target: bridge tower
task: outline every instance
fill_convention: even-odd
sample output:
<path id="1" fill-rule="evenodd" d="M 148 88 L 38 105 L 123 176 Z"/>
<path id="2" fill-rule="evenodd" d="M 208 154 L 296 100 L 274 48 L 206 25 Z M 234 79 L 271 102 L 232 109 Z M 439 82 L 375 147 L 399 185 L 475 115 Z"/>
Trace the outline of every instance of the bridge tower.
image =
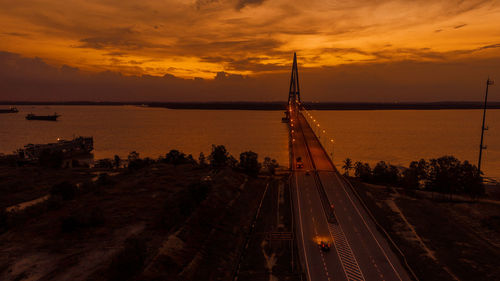
<path id="1" fill-rule="evenodd" d="M 296 54 L 294 51 L 294 56 L 291 74 L 289 93 L 288 100 L 287 109 L 285 112 L 285 117 L 281 119 L 284 122 L 289 122 L 290 117 L 293 110 L 298 110 L 298 106 L 299 106 L 301 101 L 300 98 L 300 93 L 298 73 L 297 58 Z"/>

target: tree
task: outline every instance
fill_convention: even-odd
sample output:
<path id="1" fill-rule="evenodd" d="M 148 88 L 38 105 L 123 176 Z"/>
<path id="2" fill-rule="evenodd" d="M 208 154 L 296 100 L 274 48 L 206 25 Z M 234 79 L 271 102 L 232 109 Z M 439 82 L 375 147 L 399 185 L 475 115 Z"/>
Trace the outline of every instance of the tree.
<path id="1" fill-rule="evenodd" d="M 476 199 L 478 196 L 483 195 L 485 190 L 482 177 L 479 171 L 476 166 L 469 163 L 468 161 L 463 161 L 465 162 L 461 165 L 459 179 L 460 185 L 460 189 L 464 192 L 468 194 L 472 199 Z"/>
<path id="2" fill-rule="evenodd" d="M 344 174 L 345 176 L 349 176 L 349 170 L 351 170 L 353 168 L 351 159 L 350 158 L 347 158 L 344 160 L 344 164 L 342 168 L 344 169 Z"/>
<path id="3" fill-rule="evenodd" d="M 279 167 L 279 165 L 275 159 L 271 159 L 270 157 L 265 157 L 263 164 L 264 168 L 267 169 L 270 174 L 273 175 L 275 174 L 275 169 Z"/>
<path id="4" fill-rule="evenodd" d="M 246 173 L 251 176 L 257 176 L 261 167 L 260 163 L 258 161 L 258 154 L 254 152 L 250 151 L 248 151 L 240 154 L 240 160 L 239 167 Z"/>
<path id="5" fill-rule="evenodd" d="M 207 165 L 205 156 L 203 152 L 200 152 L 199 159 L 198 157 L 199 164 L 200 166 L 205 167 Z"/>
<path id="6" fill-rule="evenodd" d="M 373 173 L 373 181 L 378 184 L 384 184 L 397 185 L 399 181 L 400 175 L 399 176 L 399 171 L 396 166 L 388 164 L 384 161 L 379 161 L 376 165 L 373 170 L 372 175 Z"/>
<path id="7" fill-rule="evenodd" d="M 139 153 L 135 151 L 131 151 L 133 152 L 130 152 L 127 158 L 129 162 L 139 159 Z"/>
<path id="8" fill-rule="evenodd" d="M 372 176 L 372 172 L 370 167 L 368 163 L 364 163 L 357 161 L 354 166 L 355 172 L 355 176 L 363 181 L 367 182 L 371 181 Z"/>
<path id="9" fill-rule="evenodd" d="M 115 168 L 118 168 L 116 169 L 120 168 L 121 164 L 121 160 L 119 156 L 117 155 L 115 155 L 114 158 L 114 164 Z"/>
<path id="10" fill-rule="evenodd" d="M 185 154 L 180 152 L 180 151 L 174 149 L 172 150 L 166 154 L 165 158 L 165 162 L 168 163 L 172 164 L 175 166 L 176 166 L 185 162 L 186 161 Z"/>
<path id="11" fill-rule="evenodd" d="M 226 166 L 229 156 L 229 154 L 226 149 L 225 146 L 221 145 L 212 145 L 212 151 L 210 155 L 209 156 L 210 166 L 213 168 L 220 168 Z"/>
<path id="12" fill-rule="evenodd" d="M 227 160 L 227 165 L 232 168 L 236 168 L 238 165 L 238 160 L 231 155 L 230 154 Z"/>
<path id="13" fill-rule="evenodd" d="M 453 193 L 456 193 L 456 189 L 459 185 L 459 179 L 461 164 L 459 160 L 452 156 L 444 156 L 437 159 L 431 159 L 430 162 L 429 179 L 426 185 L 426 189 L 430 190 L 449 194 L 451 199 Z"/>
<path id="14" fill-rule="evenodd" d="M 141 159 L 140 159 L 139 155 L 140 154 L 135 151 L 131 151 L 127 158 L 128 160 L 128 170 L 131 171 L 137 170 L 143 168 L 147 163 Z"/>
<path id="15" fill-rule="evenodd" d="M 429 163 L 424 159 L 418 161 L 412 161 L 408 169 L 404 170 L 401 180 L 403 187 L 410 189 L 417 189 L 421 187 L 425 182 L 428 178 Z"/>

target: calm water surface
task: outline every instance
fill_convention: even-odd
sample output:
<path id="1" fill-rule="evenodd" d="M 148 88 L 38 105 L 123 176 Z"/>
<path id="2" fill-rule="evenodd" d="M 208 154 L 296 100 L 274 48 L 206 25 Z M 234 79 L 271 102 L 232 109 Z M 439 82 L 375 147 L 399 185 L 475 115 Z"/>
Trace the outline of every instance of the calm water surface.
<path id="1" fill-rule="evenodd" d="M 262 111 L 172 110 L 160 108 L 147 108 L 131 106 L 21 106 L 19 114 L 0 114 L 0 152 L 9 153 L 28 143 L 41 143 L 54 142 L 58 137 L 69 139 L 75 136 L 94 136 L 95 158 L 109 158 L 117 154 L 125 158 L 130 151 L 138 151 L 141 156 L 157 157 L 173 149 L 178 149 L 197 158 L 200 152 L 209 153 L 212 144 L 224 144 L 232 155 L 238 157 L 241 152 L 251 150 L 258 153 L 261 160 L 265 155 L 276 159 L 284 166 L 288 165 L 288 138 L 286 126 L 281 121 L 282 111 Z M 355 161 L 362 161 L 374 164 L 382 159 L 393 164 L 406 166 L 413 160 L 450 155 L 477 163 L 482 112 L 478 110 L 425 110 L 421 111 L 403 110 L 392 111 L 311 111 L 320 124 L 335 141 L 334 151 L 335 155 L 334 160 L 339 167 L 343 159 L 349 157 Z M 488 110 L 487 123 L 490 129 L 485 135 L 485 144 L 489 146 L 483 155 L 483 169 L 488 176 L 500 179 L 500 110 Z M 55 112 L 62 115 L 59 122 L 28 121 L 24 119 L 25 115 L 31 112 L 38 114 L 51 114 Z"/>
<path id="2" fill-rule="evenodd" d="M 204 110 L 173 110 L 161 108 L 150 108 L 131 106 L 26 106 L 17 108 L 21 111 L 16 114 L 0 114 L 0 152 L 9 153 L 28 143 L 40 143 L 55 142 L 58 137 L 68 139 L 74 136 L 94 136 L 95 159 L 112 157 L 116 154 L 124 158 L 132 151 L 138 151 L 141 157 L 159 157 L 174 148 L 193 155 L 196 160 L 200 152 L 210 153 L 212 144 L 224 144 L 231 154 L 238 158 L 241 152 L 251 150 L 257 152 L 261 161 L 265 156 L 277 159 L 280 164 L 288 166 L 288 140 L 287 129 L 281 122 L 281 111 L 226 111 Z M 58 122 L 36 121 L 28 121 L 23 117 L 30 112 L 38 114 L 51 114 L 55 112 L 62 115 Z"/>
<path id="3" fill-rule="evenodd" d="M 332 136 L 335 142 L 334 149 L 334 161 L 337 166 L 341 166 L 344 159 L 349 157 L 355 161 L 361 161 L 373 164 L 381 160 L 397 165 L 408 166 L 411 161 L 423 158 L 427 159 L 439 157 L 445 155 L 452 155 L 463 161 L 468 160 L 477 166 L 481 130 L 482 110 L 382 110 L 378 111 L 313 111 L 309 112 L 320 122 L 320 127 L 326 130 L 326 134 Z M 483 152 L 482 170 L 488 176 L 500 179 L 500 110 L 487 110 L 486 122 L 490 129 L 485 134 L 484 144 L 488 146 Z"/>

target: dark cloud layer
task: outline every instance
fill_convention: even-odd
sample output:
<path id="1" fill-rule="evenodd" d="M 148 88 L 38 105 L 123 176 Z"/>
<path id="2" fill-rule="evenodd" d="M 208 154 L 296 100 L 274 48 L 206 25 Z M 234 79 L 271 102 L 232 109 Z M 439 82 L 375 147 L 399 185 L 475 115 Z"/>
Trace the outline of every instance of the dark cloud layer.
<path id="1" fill-rule="evenodd" d="M 24 58 L 14 53 L 0 52 L 0 83 L 2 87 L 0 94 L 0 100 L 8 101 L 172 101 L 284 101 L 287 97 L 289 71 L 283 71 L 250 77 L 224 72 L 217 73 L 213 79 L 184 79 L 168 74 L 161 77 L 148 75 L 138 76 L 125 76 L 115 72 L 88 73 L 69 66 L 53 67 L 38 58 Z M 394 63 L 356 64 L 315 68 L 302 68 L 299 64 L 303 101 L 370 101 L 383 102 L 406 101 L 477 101 L 483 99 L 484 81 L 488 74 L 498 72 L 499 59 L 492 60 L 445 62 L 426 62 L 406 61 Z M 491 96 L 492 100 L 500 101 L 500 95 L 493 89 Z"/>

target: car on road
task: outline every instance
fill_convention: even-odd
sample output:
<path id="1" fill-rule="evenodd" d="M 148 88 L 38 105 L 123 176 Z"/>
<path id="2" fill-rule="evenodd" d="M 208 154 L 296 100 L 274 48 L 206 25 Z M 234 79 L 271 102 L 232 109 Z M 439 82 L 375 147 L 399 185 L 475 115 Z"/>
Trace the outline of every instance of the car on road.
<path id="1" fill-rule="evenodd" d="M 302 159 L 301 157 L 297 157 L 296 160 L 296 168 L 299 169 L 303 168 L 303 164 Z"/>
<path id="2" fill-rule="evenodd" d="M 319 245 L 320 249 L 325 252 L 326 252 L 330 251 L 331 245 L 332 244 L 322 241 L 321 241 Z"/>

